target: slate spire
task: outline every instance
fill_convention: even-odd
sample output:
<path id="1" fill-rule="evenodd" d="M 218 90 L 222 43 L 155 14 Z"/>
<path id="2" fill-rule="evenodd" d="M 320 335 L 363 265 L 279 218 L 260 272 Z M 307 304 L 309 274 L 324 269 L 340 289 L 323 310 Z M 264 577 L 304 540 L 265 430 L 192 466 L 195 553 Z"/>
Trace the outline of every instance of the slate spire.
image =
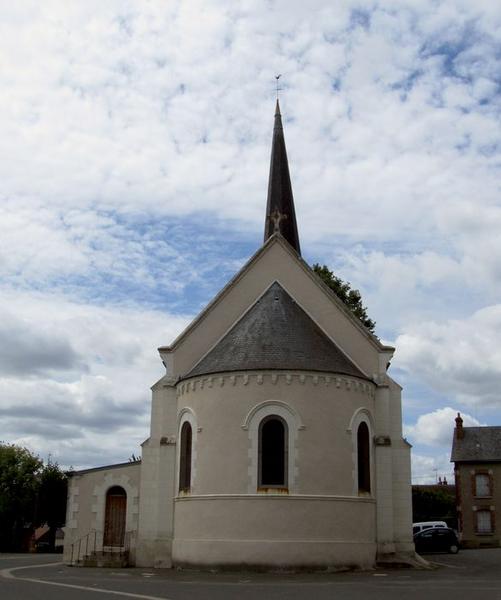
<path id="1" fill-rule="evenodd" d="M 289 169 L 279 103 L 277 98 L 274 124 L 270 168 L 264 238 L 264 242 L 276 232 L 280 233 L 300 256 L 300 248 Z"/>

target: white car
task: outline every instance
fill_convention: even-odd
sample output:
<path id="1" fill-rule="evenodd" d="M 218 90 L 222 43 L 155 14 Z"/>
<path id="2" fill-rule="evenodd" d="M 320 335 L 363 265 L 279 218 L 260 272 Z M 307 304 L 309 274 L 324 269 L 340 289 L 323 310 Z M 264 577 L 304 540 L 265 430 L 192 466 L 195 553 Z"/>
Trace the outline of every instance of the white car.
<path id="1" fill-rule="evenodd" d="M 448 526 L 446 522 L 442 521 L 431 521 L 427 522 L 423 522 L 413 523 L 413 535 L 422 531 L 425 529 L 440 527 L 444 527 L 447 528 Z"/>

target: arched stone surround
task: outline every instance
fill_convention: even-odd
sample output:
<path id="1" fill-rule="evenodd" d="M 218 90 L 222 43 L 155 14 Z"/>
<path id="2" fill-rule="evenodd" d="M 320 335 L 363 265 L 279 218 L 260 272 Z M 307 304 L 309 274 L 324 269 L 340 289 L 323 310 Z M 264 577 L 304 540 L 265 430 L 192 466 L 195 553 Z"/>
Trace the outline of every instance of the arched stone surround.
<path id="1" fill-rule="evenodd" d="M 131 479 L 126 474 L 116 474 L 111 471 L 105 474 L 103 481 L 94 486 L 93 495 L 93 502 L 91 509 L 93 517 L 91 525 L 92 529 L 102 534 L 104 531 L 105 507 L 106 503 L 106 494 L 111 487 L 118 486 L 122 487 L 125 491 L 127 496 L 126 511 L 126 522 L 125 529 L 126 533 L 136 532 L 138 524 L 139 498 L 138 487 L 132 483 Z"/>
<path id="2" fill-rule="evenodd" d="M 354 413 L 346 431 L 351 434 L 352 440 L 352 457 L 353 473 L 352 477 L 353 483 L 353 495 L 358 495 L 358 449 L 357 436 L 358 428 L 363 421 L 367 425 L 369 433 L 369 439 L 372 440 L 374 436 L 375 427 L 373 414 L 367 407 L 360 407 Z M 370 457 L 370 485 L 371 493 L 373 496 L 375 487 L 375 473 L 374 446 L 371 442 L 369 447 Z"/>

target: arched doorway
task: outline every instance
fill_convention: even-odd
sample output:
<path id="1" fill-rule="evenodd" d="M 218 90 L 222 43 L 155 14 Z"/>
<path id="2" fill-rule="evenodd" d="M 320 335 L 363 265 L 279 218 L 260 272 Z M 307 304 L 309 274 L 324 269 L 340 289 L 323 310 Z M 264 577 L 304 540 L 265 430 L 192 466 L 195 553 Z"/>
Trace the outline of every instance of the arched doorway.
<path id="1" fill-rule="evenodd" d="M 103 543 L 104 546 L 123 546 L 124 544 L 126 521 L 126 508 L 127 498 L 125 490 L 119 486 L 113 486 L 108 491 L 106 495 L 105 521 Z"/>

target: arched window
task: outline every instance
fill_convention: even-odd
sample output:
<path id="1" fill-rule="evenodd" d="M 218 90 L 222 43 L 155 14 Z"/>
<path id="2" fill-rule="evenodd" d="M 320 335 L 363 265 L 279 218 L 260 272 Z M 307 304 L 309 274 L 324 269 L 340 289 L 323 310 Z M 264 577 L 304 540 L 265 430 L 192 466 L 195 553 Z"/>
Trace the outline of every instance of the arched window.
<path id="1" fill-rule="evenodd" d="M 371 489 L 370 474 L 370 457 L 369 430 L 367 425 L 365 422 L 361 422 L 357 431 L 357 455 L 358 477 L 358 489 L 359 493 L 370 493 Z"/>
<path id="2" fill-rule="evenodd" d="M 103 545 L 118 547 L 124 545 L 126 521 L 126 508 L 127 498 L 125 490 L 119 486 L 113 486 L 107 492 L 106 496 L 104 532 Z"/>
<path id="3" fill-rule="evenodd" d="M 189 492 L 191 487 L 191 473 L 192 451 L 192 429 L 191 425 L 187 420 L 182 424 L 180 440 L 180 455 L 179 478 L 179 492 Z"/>
<path id="4" fill-rule="evenodd" d="M 286 422 L 280 417 L 276 415 L 270 415 L 261 421 L 259 427 L 259 467 L 258 486 L 262 488 L 286 488 L 288 484 L 287 478 L 288 466 L 288 434 Z"/>

